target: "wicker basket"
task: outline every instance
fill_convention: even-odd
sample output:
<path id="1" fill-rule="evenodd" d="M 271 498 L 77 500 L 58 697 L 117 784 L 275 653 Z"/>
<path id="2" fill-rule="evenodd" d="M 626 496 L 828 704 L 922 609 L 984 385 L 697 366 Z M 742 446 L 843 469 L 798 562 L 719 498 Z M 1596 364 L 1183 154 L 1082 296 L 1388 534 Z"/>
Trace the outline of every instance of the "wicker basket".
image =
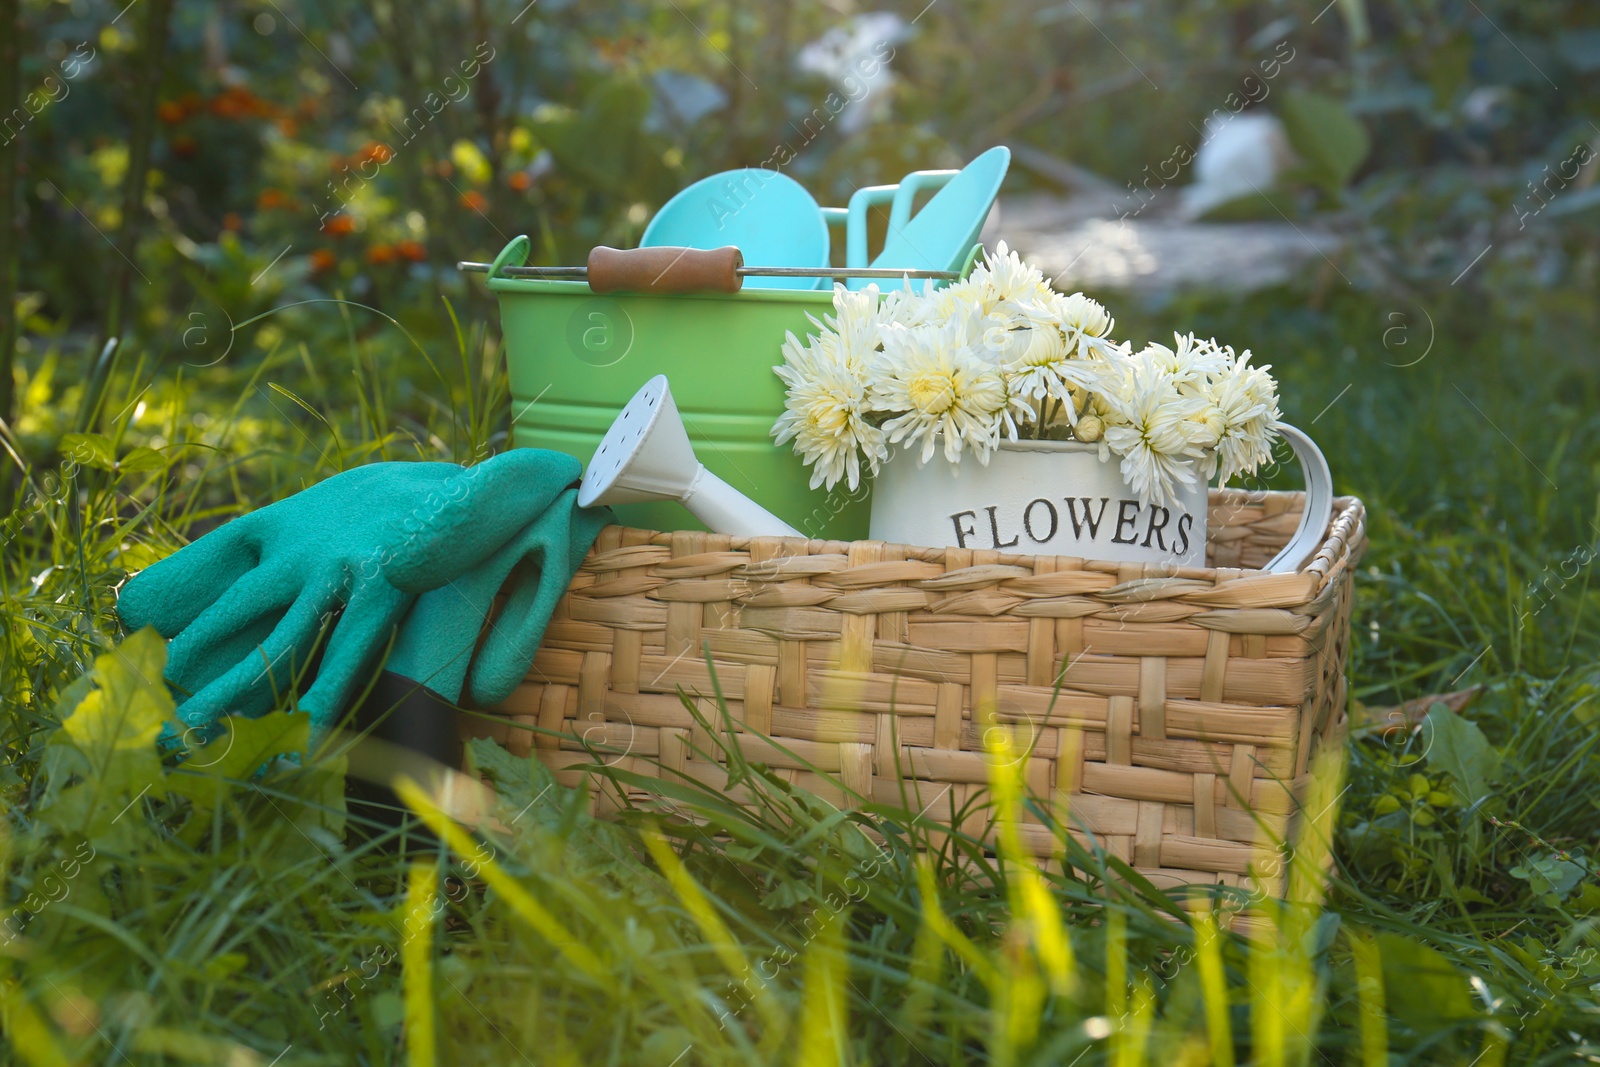
<path id="1" fill-rule="evenodd" d="M 1298 574 L 1256 571 L 1293 535 L 1303 503 L 1303 493 L 1212 491 L 1207 568 L 1166 568 L 980 551 L 606 528 L 563 599 L 525 683 L 486 720 L 466 717 L 467 730 L 541 757 L 571 783 L 597 758 L 644 775 L 685 774 L 722 788 L 727 774 L 678 694 L 687 693 L 715 723 L 711 661 L 746 755 L 842 806 L 855 794 L 901 804 L 909 791 L 935 815 L 961 810 L 987 782 L 986 721 L 1011 722 L 1031 748 L 1025 779 L 1040 796 L 1068 793 L 1072 823 L 1161 886 L 1218 882 L 1278 894 L 1282 880 L 1259 864 L 1264 843 L 1286 839 L 1314 750 L 1345 737 L 1345 681 L 1354 566 L 1366 545 L 1362 502 L 1341 497 L 1320 553 Z M 1024 825 L 1024 841 L 1043 858 L 1058 849 L 1048 828 Z"/>

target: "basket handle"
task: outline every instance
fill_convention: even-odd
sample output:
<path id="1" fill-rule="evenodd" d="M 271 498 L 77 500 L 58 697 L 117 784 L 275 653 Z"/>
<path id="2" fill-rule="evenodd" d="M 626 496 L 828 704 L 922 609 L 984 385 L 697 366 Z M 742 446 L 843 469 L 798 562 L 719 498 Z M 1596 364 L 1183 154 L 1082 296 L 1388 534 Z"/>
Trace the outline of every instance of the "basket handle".
<path id="1" fill-rule="evenodd" d="M 1319 550 L 1332 515 L 1333 505 L 1333 486 L 1330 468 L 1322 452 L 1309 436 L 1294 426 L 1280 423 L 1277 429 L 1291 446 L 1303 470 L 1306 486 L 1304 511 L 1295 533 L 1288 543 L 1263 569 L 1273 573 L 1297 573 Z"/>

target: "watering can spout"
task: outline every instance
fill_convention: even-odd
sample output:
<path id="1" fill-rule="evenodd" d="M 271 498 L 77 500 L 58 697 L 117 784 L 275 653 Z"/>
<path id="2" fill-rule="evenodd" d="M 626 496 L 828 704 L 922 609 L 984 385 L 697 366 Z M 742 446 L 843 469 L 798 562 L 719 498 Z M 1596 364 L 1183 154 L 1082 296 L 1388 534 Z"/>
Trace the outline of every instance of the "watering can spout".
<path id="1" fill-rule="evenodd" d="M 579 491 L 579 504 L 584 507 L 661 500 L 677 500 L 714 532 L 747 536 L 805 536 L 704 467 L 696 457 L 675 404 L 665 375 L 656 375 L 637 392 L 609 428 L 586 473 Z"/>

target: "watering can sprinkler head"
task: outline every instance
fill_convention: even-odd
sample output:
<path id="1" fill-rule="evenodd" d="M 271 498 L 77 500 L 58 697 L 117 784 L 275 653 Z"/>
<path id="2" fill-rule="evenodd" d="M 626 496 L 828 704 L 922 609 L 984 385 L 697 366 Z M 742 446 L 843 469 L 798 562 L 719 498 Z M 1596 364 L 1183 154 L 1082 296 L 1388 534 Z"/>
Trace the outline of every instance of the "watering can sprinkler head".
<path id="1" fill-rule="evenodd" d="M 636 393 L 610 427 L 590 463 L 579 489 L 578 503 L 583 507 L 663 500 L 677 500 L 712 531 L 731 535 L 801 537 L 805 536 L 704 467 L 696 457 L 664 375 L 656 375 Z"/>

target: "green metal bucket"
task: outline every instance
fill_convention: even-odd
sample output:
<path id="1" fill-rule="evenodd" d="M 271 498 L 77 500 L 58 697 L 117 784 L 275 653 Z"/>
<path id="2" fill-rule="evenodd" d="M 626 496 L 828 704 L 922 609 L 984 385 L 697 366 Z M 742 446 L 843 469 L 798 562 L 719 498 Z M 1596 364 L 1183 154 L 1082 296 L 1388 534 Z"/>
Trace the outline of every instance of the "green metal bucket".
<path id="1" fill-rule="evenodd" d="M 784 404 L 784 387 L 774 372 L 787 331 L 802 337 L 813 328 L 806 316 L 832 313 L 832 290 L 745 289 L 737 294 L 652 295 L 642 294 L 595 295 L 585 282 L 502 277 L 502 267 L 524 265 L 530 245 L 526 236 L 513 239 L 493 262 L 488 285 L 499 299 L 512 398 L 515 445 L 555 449 L 574 455 L 587 465 L 614 418 L 639 387 L 656 374 L 665 374 L 700 460 L 716 474 L 810 537 L 853 541 L 868 536 L 868 485 L 851 494 L 842 484 L 831 492 L 809 488 L 810 471 L 788 447 L 775 446 L 770 431 Z M 687 511 L 673 502 L 617 506 L 619 522 L 648 529 L 701 529 Z"/>

